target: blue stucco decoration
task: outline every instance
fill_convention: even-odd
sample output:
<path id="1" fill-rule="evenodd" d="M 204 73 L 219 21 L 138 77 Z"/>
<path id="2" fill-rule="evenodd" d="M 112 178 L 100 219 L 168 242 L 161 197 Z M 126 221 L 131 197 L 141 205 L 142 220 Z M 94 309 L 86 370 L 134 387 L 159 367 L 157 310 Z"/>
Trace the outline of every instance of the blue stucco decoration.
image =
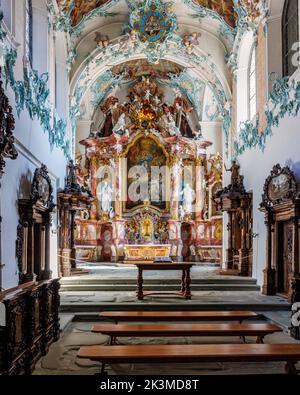
<path id="1" fill-rule="evenodd" d="M 69 157 L 70 144 L 68 136 L 67 125 L 66 121 L 62 119 L 58 116 L 54 107 L 49 101 L 48 74 L 46 73 L 39 75 L 37 71 L 32 69 L 29 64 L 24 63 L 23 80 L 15 80 L 14 70 L 17 58 L 17 52 L 6 39 L 6 34 L 2 25 L 3 14 L 0 12 L 0 38 L 1 56 L 4 64 L 2 72 L 6 87 L 9 85 L 15 94 L 15 102 L 17 114 L 20 117 L 22 111 L 26 110 L 32 120 L 37 119 L 40 123 L 43 129 L 48 134 L 51 150 L 55 147 L 62 149 L 66 157 Z"/>
<path id="2" fill-rule="evenodd" d="M 298 115 L 300 108 L 300 82 L 297 82 L 288 78 L 284 78 L 274 81 L 273 85 L 265 111 L 266 121 L 267 125 L 263 131 L 259 131 L 259 119 L 257 115 L 253 122 L 248 121 L 241 123 L 239 133 L 234 144 L 234 156 L 237 158 L 249 149 L 255 149 L 257 148 L 264 152 L 268 138 L 272 135 L 274 128 L 279 126 L 280 120 L 286 116 L 295 117 Z"/>

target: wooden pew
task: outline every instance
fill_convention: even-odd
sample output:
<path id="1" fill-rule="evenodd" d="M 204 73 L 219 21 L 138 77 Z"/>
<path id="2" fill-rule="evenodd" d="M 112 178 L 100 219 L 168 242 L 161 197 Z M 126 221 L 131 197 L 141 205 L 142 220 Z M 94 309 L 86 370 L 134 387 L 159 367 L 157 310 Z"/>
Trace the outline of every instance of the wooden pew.
<path id="1" fill-rule="evenodd" d="M 101 373 L 104 373 L 106 364 L 148 363 L 179 363 L 202 362 L 206 363 L 213 362 L 259 362 L 282 361 L 286 363 L 285 368 L 286 373 L 291 374 L 295 374 L 299 373 L 295 365 L 300 359 L 300 344 L 230 344 L 186 345 L 144 345 L 141 347 L 140 345 L 112 346 L 91 346 L 81 347 L 78 354 L 79 358 L 87 359 L 102 363 Z"/>
<path id="2" fill-rule="evenodd" d="M 100 313 L 100 317 L 106 319 L 114 321 L 115 323 L 122 322 L 134 322 L 139 321 L 143 322 L 152 321 L 156 322 L 167 321 L 237 321 L 241 322 L 247 319 L 255 319 L 259 317 L 255 312 L 247 311 L 197 311 L 172 311 L 174 312 L 166 311 L 134 311 L 122 312 L 118 311 L 116 312 L 104 312 Z"/>
<path id="3" fill-rule="evenodd" d="M 220 324 L 183 324 L 147 324 L 111 325 L 94 325 L 92 328 L 92 332 L 99 333 L 110 336 L 111 340 L 111 344 L 115 344 L 117 337 L 180 337 L 184 336 L 191 337 L 217 337 L 221 336 L 228 337 L 241 337 L 245 343 L 246 336 L 253 336 L 257 337 L 257 343 L 263 343 L 264 336 L 277 332 L 281 332 L 282 330 L 279 326 L 272 324 L 265 323 L 253 324 L 222 323 Z"/>

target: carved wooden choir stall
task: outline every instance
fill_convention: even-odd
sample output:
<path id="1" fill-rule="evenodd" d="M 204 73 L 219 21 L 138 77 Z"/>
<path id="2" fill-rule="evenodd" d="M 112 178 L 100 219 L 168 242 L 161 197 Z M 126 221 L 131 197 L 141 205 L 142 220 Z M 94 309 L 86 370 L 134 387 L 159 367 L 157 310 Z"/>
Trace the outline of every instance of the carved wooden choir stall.
<path id="1" fill-rule="evenodd" d="M 64 190 L 58 193 L 59 220 L 60 224 L 59 237 L 59 266 L 62 277 L 70 276 L 72 271 L 76 270 L 76 260 L 75 237 L 75 221 L 76 213 L 84 211 L 89 211 L 93 199 L 89 190 L 77 182 L 76 167 L 72 160 L 71 160 L 68 166 L 68 170 Z"/>
<path id="2" fill-rule="evenodd" d="M 243 276 L 250 276 L 252 271 L 252 194 L 245 191 L 243 182 L 243 178 L 239 173 L 240 166 L 234 161 L 231 167 L 228 171 L 231 171 L 231 184 L 215 194 L 215 202 L 221 207 L 222 211 L 228 213 L 228 222 L 227 226 L 228 232 L 228 246 L 226 252 L 226 267 L 223 271 L 232 274 L 237 274 Z"/>
<path id="3" fill-rule="evenodd" d="M 42 165 L 40 169 L 36 169 L 31 188 L 31 193 L 29 199 L 19 199 L 19 205 L 20 221 L 18 229 L 17 250 L 17 256 L 19 268 L 20 283 L 24 283 L 29 281 L 42 280 L 46 280 L 51 277 L 50 264 L 50 240 L 51 214 L 55 206 L 53 202 L 53 189 L 46 165 Z"/>
<path id="4" fill-rule="evenodd" d="M 46 355 L 51 344 L 58 340 L 60 331 L 59 322 L 59 279 L 48 280 L 37 283 L 29 282 L 13 289 L 0 293 L 0 374 L 11 375 L 30 374 L 34 370 L 34 366 L 41 356 Z"/>
<path id="5" fill-rule="evenodd" d="M 266 267 L 264 271 L 264 278 L 263 293 L 267 295 L 274 295 L 278 293 L 286 295 L 292 303 L 300 300 L 299 247 L 300 217 L 300 196 L 296 180 L 292 171 L 287 167 L 282 168 L 278 163 L 272 170 L 270 175 L 266 180 L 260 209 L 265 215 L 265 222 L 267 229 Z"/>

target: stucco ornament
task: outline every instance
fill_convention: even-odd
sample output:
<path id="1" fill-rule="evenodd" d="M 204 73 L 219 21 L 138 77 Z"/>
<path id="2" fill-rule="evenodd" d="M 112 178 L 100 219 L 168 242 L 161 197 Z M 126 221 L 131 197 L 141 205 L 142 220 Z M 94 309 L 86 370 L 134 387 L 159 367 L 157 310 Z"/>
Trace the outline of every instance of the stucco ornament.
<path id="1" fill-rule="evenodd" d="M 149 61 L 155 63 L 162 57 L 165 48 L 169 39 L 172 38 L 173 34 L 177 29 L 177 18 L 172 9 L 172 2 L 164 3 L 159 0 L 154 1 L 152 0 L 147 0 L 146 2 L 138 3 L 131 1 L 129 1 L 131 9 L 130 20 L 130 28 L 132 32 L 137 34 L 137 38 L 142 45 Z"/>
<path id="2" fill-rule="evenodd" d="M 15 80 L 15 68 L 17 57 L 17 51 L 8 39 L 7 34 L 4 30 L 2 23 L 4 13 L 0 12 L 0 60 L 3 65 L 2 74 L 6 87 L 9 85 L 13 91 L 15 96 L 16 108 L 19 117 L 22 112 L 26 110 L 32 120 L 37 119 L 43 129 L 48 135 L 51 149 L 55 147 L 60 148 L 64 151 L 65 156 L 68 157 L 70 152 L 70 143 L 67 128 L 67 122 L 59 117 L 54 107 L 49 98 L 48 79 L 48 72 L 40 75 L 29 64 L 24 63 L 23 80 Z"/>

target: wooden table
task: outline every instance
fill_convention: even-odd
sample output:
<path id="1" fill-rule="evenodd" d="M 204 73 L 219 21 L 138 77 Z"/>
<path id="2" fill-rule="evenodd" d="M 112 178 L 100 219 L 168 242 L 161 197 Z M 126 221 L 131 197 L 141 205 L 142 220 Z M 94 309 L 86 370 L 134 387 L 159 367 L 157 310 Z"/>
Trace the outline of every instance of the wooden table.
<path id="1" fill-rule="evenodd" d="M 138 273 L 137 286 L 138 284 L 137 296 L 138 300 L 143 300 L 145 296 L 161 294 L 165 295 L 171 293 L 148 292 L 144 294 L 143 287 L 143 271 L 147 270 L 158 271 L 178 270 L 182 271 L 182 275 L 181 290 L 177 295 L 183 296 L 186 300 L 191 300 L 191 292 L 190 288 L 191 282 L 190 271 L 193 264 L 189 263 L 135 263 L 135 265 L 138 269 Z"/>

